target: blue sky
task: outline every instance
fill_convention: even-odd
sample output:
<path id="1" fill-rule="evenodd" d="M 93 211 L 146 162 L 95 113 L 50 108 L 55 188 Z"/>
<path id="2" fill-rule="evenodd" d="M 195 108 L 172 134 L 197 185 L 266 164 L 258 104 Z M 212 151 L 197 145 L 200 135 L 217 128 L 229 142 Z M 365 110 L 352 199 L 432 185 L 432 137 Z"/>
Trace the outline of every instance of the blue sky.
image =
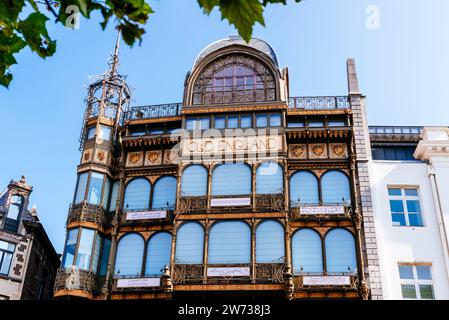
<path id="1" fill-rule="evenodd" d="M 253 35 L 267 41 L 275 49 L 281 67 L 289 66 L 290 95 L 346 95 L 345 61 L 349 56 L 356 59 L 361 90 L 367 97 L 368 120 L 371 125 L 449 125 L 447 106 L 449 63 L 449 0 L 305 0 L 301 5 L 289 0 L 288 6 L 270 5 L 265 13 L 266 27 L 256 27 Z M 12 179 L 19 179 L 21 174 L 26 175 L 29 183 L 34 186 L 30 204 L 36 204 L 39 216 L 57 250 L 62 251 L 65 234 L 64 226 L 68 208 L 73 196 L 76 176 L 76 167 L 79 161 L 78 140 L 82 122 L 88 77 L 105 71 L 116 37 L 111 25 L 104 33 L 98 24 L 98 15 L 91 21 L 81 20 L 80 29 L 70 30 L 50 22 L 49 27 L 51 35 L 58 40 L 57 54 L 45 61 L 26 49 L 17 56 L 18 64 L 12 68 L 14 78 L 9 90 L 0 87 L 0 152 L 0 190 Z M 156 13 L 151 16 L 141 46 L 128 47 L 123 44 L 120 53 L 120 72 L 128 75 L 128 83 L 133 89 L 133 105 L 177 102 L 182 100 L 184 78 L 198 53 L 210 43 L 237 33 L 215 10 L 210 17 L 204 15 L 195 0 L 149 1 Z M 367 9 L 369 5 L 379 6 L 380 28 L 373 30 L 366 28 Z"/>

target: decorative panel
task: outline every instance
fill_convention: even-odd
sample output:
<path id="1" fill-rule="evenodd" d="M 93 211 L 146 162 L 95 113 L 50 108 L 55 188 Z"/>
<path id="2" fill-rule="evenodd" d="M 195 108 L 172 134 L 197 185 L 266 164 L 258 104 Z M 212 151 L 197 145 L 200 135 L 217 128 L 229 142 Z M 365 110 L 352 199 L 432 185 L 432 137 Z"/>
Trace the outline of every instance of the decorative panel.
<path id="1" fill-rule="evenodd" d="M 162 151 L 160 150 L 155 150 L 151 151 L 147 151 L 145 155 L 145 166 L 161 165 L 162 163 Z"/>
<path id="2" fill-rule="evenodd" d="M 143 152 L 129 152 L 127 156 L 126 166 L 129 167 L 133 167 L 142 166 L 143 164 L 143 156 L 144 156 Z"/>

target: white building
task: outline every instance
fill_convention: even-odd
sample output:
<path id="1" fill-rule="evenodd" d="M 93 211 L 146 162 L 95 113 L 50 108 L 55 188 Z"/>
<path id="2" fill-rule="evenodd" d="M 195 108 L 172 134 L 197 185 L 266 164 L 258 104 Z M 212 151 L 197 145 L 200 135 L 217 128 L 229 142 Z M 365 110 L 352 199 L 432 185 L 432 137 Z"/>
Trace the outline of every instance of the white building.
<path id="1" fill-rule="evenodd" d="M 370 127 L 370 135 L 372 150 L 372 158 L 370 169 L 376 230 L 378 241 L 379 259 L 384 299 L 449 299 L 449 265 L 448 252 L 449 200 L 449 128 L 433 127 Z"/>

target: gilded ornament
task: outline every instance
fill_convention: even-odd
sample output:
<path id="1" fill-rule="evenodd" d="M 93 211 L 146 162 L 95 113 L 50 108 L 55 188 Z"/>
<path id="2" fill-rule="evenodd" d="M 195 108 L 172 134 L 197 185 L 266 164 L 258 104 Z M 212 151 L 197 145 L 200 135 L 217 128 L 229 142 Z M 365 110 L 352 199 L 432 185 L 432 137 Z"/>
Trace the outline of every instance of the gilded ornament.
<path id="1" fill-rule="evenodd" d="M 134 164 L 138 162 L 139 161 L 141 156 L 139 155 L 141 154 L 134 153 L 136 154 L 132 154 L 130 157 L 130 162 Z"/>
<path id="2" fill-rule="evenodd" d="M 344 154 L 345 150 L 345 148 L 341 145 L 337 145 L 332 148 L 333 153 L 338 156 L 342 156 Z"/>
<path id="3" fill-rule="evenodd" d="M 324 151 L 324 147 L 321 145 L 318 145 L 314 146 L 312 150 L 313 152 L 316 156 L 320 156 L 323 155 Z"/>

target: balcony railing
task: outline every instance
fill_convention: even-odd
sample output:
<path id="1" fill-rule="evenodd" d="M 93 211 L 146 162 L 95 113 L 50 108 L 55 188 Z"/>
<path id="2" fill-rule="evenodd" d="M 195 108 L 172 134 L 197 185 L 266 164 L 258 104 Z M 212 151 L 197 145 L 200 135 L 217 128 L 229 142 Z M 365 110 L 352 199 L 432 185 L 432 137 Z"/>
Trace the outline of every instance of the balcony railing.
<path id="1" fill-rule="evenodd" d="M 210 105 L 229 104 L 248 103 L 267 102 L 274 101 L 276 96 L 275 94 L 274 83 L 270 88 L 244 88 L 241 86 L 230 86 L 216 87 L 208 89 L 208 88 L 203 92 L 195 92 L 193 96 L 193 105 Z"/>
<path id="2" fill-rule="evenodd" d="M 313 97 L 290 97 L 288 101 L 290 109 L 299 110 L 322 110 L 345 109 L 350 109 L 351 107 L 347 96 L 317 96 Z"/>
<path id="3" fill-rule="evenodd" d="M 109 223 L 109 217 L 105 210 L 101 205 L 97 205 L 91 204 L 86 201 L 84 201 L 78 204 L 70 204 L 69 212 L 67 220 L 67 224 L 74 222 L 90 222 L 95 223 L 103 227 L 107 226 Z"/>
<path id="4" fill-rule="evenodd" d="M 97 283 L 95 274 L 93 272 L 80 269 L 76 267 L 71 267 L 69 268 L 61 268 L 57 270 L 54 287 L 54 291 L 63 290 L 80 290 L 88 293 L 92 293 L 97 287 Z"/>
<path id="5" fill-rule="evenodd" d="M 204 212 L 207 210 L 208 201 L 208 197 L 206 196 L 181 196 L 179 200 L 179 203 L 178 212 L 182 214 L 197 212 L 199 213 Z"/>
<path id="6" fill-rule="evenodd" d="M 273 194 L 256 194 L 255 199 L 255 208 L 257 211 L 268 212 L 284 212 L 285 208 L 285 204 L 284 195 L 283 193 L 275 193 Z"/>
<path id="7" fill-rule="evenodd" d="M 134 120 L 154 118 L 159 118 L 179 116 L 181 113 L 182 103 L 171 103 L 169 104 L 164 104 L 152 105 L 140 106 L 132 107 L 129 111 L 125 112 L 124 116 L 124 120 Z"/>
<path id="8" fill-rule="evenodd" d="M 358 277 L 356 273 L 349 272 L 347 273 L 310 273 L 294 274 L 294 285 L 295 291 L 298 291 L 306 289 L 316 289 L 320 290 L 327 289 L 351 289 L 356 290 L 358 283 Z"/>
<path id="9" fill-rule="evenodd" d="M 311 204 L 303 203 L 296 201 L 290 201 L 290 215 L 293 220 L 321 219 L 349 219 L 351 216 L 351 208 L 349 202 L 335 203 L 317 204 L 315 203 Z"/>

